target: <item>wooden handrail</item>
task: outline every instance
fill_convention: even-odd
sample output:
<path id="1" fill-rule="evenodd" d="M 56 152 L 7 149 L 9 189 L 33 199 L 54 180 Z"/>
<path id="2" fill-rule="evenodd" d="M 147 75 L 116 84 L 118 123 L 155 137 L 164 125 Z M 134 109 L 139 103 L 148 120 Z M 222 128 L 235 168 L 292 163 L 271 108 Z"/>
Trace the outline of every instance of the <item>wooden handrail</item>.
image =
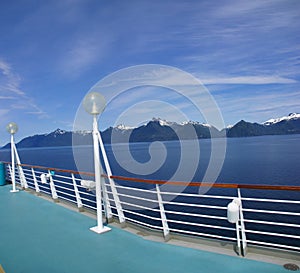
<path id="1" fill-rule="evenodd" d="M 159 180 L 155 180 L 136 178 L 127 177 L 112 175 L 111 178 L 113 179 L 126 181 L 137 182 L 145 183 L 150 184 L 158 184 L 160 185 L 165 184 L 169 185 L 188 186 L 205 187 L 222 188 L 245 189 L 266 190 L 275 190 L 296 191 L 300 191 L 300 186 L 295 186 L 273 185 L 256 185 L 244 184 L 224 183 L 220 183 L 198 182 L 189 182 L 175 181 Z"/>
<path id="2" fill-rule="evenodd" d="M 154 184 L 162 185 L 164 184 L 169 185 L 186 186 L 203 187 L 222 188 L 241 189 L 264 190 L 271 190 L 292 191 L 300 191 L 300 186 L 296 186 L 274 185 L 257 185 L 245 184 L 225 183 L 221 183 L 199 182 L 187 182 L 179 181 L 157 180 L 127 177 L 114 175 L 113 175 L 110 178 L 117 180 L 127 181 L 139 183 Z M 61 169 L 57 168 L 52 168 L 41 166 L 32 165 L 26 164 L 20 164 L 20 166 L 35 168 L 65 173 L 70 173 L 82 175 L 94 176 L 94 173 L 88 172 L 77 171 Z M 2 162 L 5 164 L 11 164 L 11 162 Z M 108 177 L 105 173 L 102 176 L 107 178 Z"/>
<path id="3" fill-rule="evenodd" d="M 79 174 L 91 176 L 94 176 L 94 173 L 88 172 L 77 171 L 71 170 L 62 169 L 49 167 L 35 165 L 25 164 L 21 163 L 23 164 L 18 164 L 16 165 L 27 167 L 40 169 L 53 171 L 57 172 L 68 173 Z M 3 162 L 1 163 L 7 164 L 11 164 L 11 162 Z"/>

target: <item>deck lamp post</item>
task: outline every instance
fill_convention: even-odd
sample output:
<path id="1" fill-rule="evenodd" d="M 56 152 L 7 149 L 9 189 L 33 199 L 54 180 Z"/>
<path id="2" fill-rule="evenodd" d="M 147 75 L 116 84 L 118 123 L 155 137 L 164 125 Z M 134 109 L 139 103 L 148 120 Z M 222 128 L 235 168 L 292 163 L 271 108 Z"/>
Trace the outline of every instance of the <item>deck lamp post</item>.
<path id="1" fill-rule="evenodd" d="M 106 104 L 105 98 L 101 94 L 97 92 L 89 92 L 85 97 L 83 101 L 83 106 L 86 111 L 93 116 L 93 133 L 92 131 L 93 139 L 94 165 L 95 171 L 96 194 L 97 214 L 97 226 L 91 228 L 91 230 L 97 233 L 103 233 L 112 230 L 108 227 L 103 225 L 102 214 L 102 206 L 101 183 L 101 166 L 99 150 L 99 145 L 100 133 L 98 129 L 98 125 L 97 118 L 99 114 L 103 112 Z M 105 149 L 100 152 L 105 153 Z"/>
<path id="2" fill-rule="evenodd" d="M 12 171 L 11 175 L 12 175 L 12 188 L 11 192 L 18 192 L 17 188 L 16 190 L 15 172 L 15 149 L 14 138 L 14 134 L 18 131 L 18 127 L 16 123 L 12 122 L 10 122 L 6 127 L 7 132 L 11 135 L 11 153 L 12 167 Z"/>

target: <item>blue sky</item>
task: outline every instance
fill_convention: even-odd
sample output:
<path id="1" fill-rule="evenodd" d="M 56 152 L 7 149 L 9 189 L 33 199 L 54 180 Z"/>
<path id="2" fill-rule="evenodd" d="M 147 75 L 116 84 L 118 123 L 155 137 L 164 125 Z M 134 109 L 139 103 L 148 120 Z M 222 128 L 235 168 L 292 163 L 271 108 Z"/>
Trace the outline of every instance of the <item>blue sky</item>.
<path id="1" fill-rule="evenodd" d="M 57 128 L 72 130 L 77 110 L 83 98 L 93 85 L 107 75 L 130 66 L 145 64 L 157 64 L 173 66 L 189 73 L 198 78 L 207 88 L 218 105 L 225 125 L 233 124 L 242 119 L 249 121 L 263 122 L 271 118 L 283 116 L 293 112 L 300 112 L 300 16 L 300 1 L 285 0 L 247 1 L 234 0 L 216 1 L 141 1 L 62 0 L 52 1 L 14 0 L 16 1 L 0 1 L 0 129 L 0 145 L 9 142 L 9 136 L 5 131 L 6 124 L 12 120 L 19 124 L 19 131 L 16 137 L 17 141 L 26 136 L 53 131 Z M 184 100 L 162 88 L 138 88 L 137 93 L 144 94 L 140 105 L 148 111 L 134 113 L 138 96 L 128 93 L 122 97 L 116 99 L 105 109 L 107 118 L 103 115 L 101 122 L 102 130 L 120 120 L 126 125 L 134 126 L 144 120 L 159 116 L 166 119 L 177 121 L 170 110 L 156 109 L 153 104 L 153 98 L 178 109 Z M 113 108 L 124 109 L 126 115 L 119 119 L 119 114 L 109 115 Z M 190 112 L 186 112 L 186 118 L 203 122 L 202 117 Z M 129 116 L 128 107 L 132 110 Z"/>

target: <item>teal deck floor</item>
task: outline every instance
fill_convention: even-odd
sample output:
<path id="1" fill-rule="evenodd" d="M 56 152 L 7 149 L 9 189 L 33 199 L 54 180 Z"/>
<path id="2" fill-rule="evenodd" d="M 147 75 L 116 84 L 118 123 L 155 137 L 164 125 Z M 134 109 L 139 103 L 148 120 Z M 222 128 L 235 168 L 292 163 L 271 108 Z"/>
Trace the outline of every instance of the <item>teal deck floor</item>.
<path id="1" fill-rule="evenodd" d="M 2 186 L 0 190 L 0 262 L 7 273 L 116 273 L 184 273 L 233 273 L 237 272 L 250 273 L 284 273 L 288 273 L 282 266 L 249 260 L 244 258 L 223 255 L 156 242 L 146 240 L 124 230 L 112 227 L 112 231 L 100 235 L 90 231 L 89 228 L 95 225 L 95 220 L 84 215 L 68 209 L 23 191 L 16 193 L 10 193 L 11 186 Z"/>

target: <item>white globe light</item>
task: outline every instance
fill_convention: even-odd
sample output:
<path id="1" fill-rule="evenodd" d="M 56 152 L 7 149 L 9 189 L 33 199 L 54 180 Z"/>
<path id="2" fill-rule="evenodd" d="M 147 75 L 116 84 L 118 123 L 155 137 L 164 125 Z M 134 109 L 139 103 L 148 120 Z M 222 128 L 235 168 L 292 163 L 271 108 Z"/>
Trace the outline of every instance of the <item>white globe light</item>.
<path id="1" fill-rule="evenodd" d="M 104 96 L 97 92 L 89 92 L 85 97 L 83 101 L 83 106 L 84 108 L 89 114 L 96 115 L 100 114 L 104 109 L 106 105 L 106 101 L 104 97 Z"/>
<path id="2" fill-rule="evenodd" d="M 13 135 L 14 134 L 18 131 L 18 127 L 16 123 L 12 122 L 10 122 L 6 127 L 7 132 Z"/>

